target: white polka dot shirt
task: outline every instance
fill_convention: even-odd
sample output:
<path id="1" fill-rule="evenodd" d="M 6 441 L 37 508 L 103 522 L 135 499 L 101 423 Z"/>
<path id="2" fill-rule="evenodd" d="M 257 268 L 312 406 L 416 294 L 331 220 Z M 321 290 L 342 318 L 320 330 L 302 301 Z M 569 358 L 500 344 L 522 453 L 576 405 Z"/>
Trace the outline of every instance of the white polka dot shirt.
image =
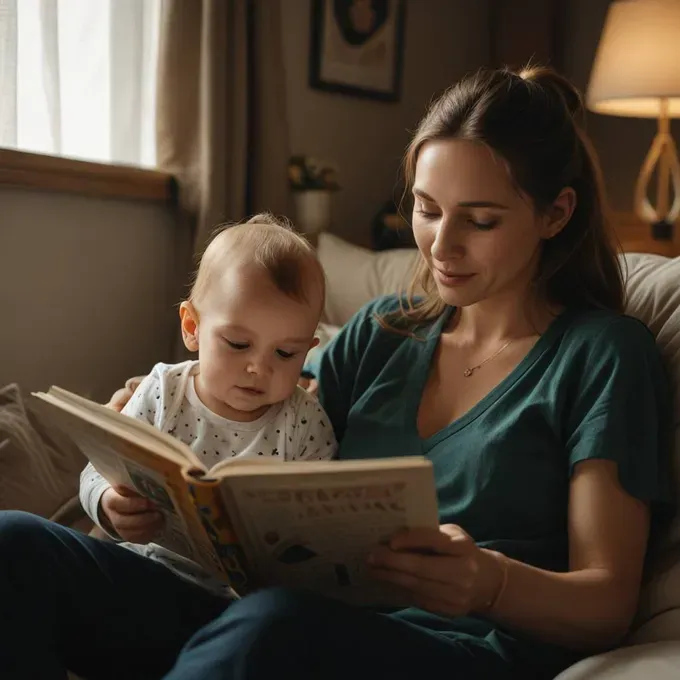
<path id="1" fill-rule="evenodd" d="M 224 459 L 268 457 L 280 461 L 318 460 L 334 458 L 337 445 L 328 417 L 316 399 L 299 387 L 288 400 L 273 406 L 257 420 L 250 422 L 232 421 L 213 413 L 199 399 L 194 388 L 193 376 L 198 371 L 197 362 L 192 361 L 174 365 L 159 363 L 144 380 L 123 410 L 124 414 L 147 422 L 179 439 L 189 446 L 208 468 Z M 162 561 L 182 575 L 214 589 L 206 575 L 198 572 L 198 566 L 154 544 L 143 546 L 124 544 L 138 552 Z M 109 483 L 89 464 L 81 474 L 80 500 L 88 514 L 100 527 L 98 509 L 100 500 Z"/>

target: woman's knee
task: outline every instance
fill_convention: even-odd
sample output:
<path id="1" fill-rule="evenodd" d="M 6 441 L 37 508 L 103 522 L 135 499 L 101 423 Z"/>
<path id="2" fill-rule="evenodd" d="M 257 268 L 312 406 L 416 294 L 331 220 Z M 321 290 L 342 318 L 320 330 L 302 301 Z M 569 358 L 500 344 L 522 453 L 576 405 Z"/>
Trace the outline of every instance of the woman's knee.
<path id="1" fill-rule="evenodd" d="M 311 594 L 284 588 L 273 588 L 259 591 L 229 605 L 225 611 L 195 635 L 184 650 L 177 667 L 177 677 L 181 679 L 183 663 L 221 669 L 226 673 L 225 677 L 271 678 L 277 675 L 281 677 L 295 677 L 301 680 L 320 677 L 315 670 L 314 650 L 319 649 L 318 638 L 324 636 L 324 621 L 333 621 L 332 611 L 333 603 Z M 233 675 L 234 668 L 240 669 L 239 674 Z"/>
<path id="2" fill-rule="evenodd" d="M 41 517 L 22 511 L 9 510 L 0 512 L 0 555 L 15 554 L 20 551 L 40 549 L 41 545 L 50 533 L 49 528 L 50 522 Z"/>
<path id="3" fill-rule="evenodd" d="M 256 645 L 266 640 L 268 645 L 273 638 L 286 649 L 286 640 L 299 640 L 302 634 L 307 639 L 320 632 L 324 621 L 328 622 L 332 617 L 332 610 L 337 604 L 312 593 L 286 588 L 268 588 L 251 594 L 229 605 L 225 611 L 198 634 L 202 641 L 212 638 L 227 636 L 235 631 L 251 639 L 251 644 Z"/>
<path id="4" fill-rule="evenodd" d="M 262 625 L 278 625 L 282 623 L 287 626 L 295 623 L 319 621 L 327 618 L 329 610 L 341 606 L 337 603 L 312 592 L 289 588 L 277 587 L 260 590 L 251 594 L 235 603 L 227 609 L 224 616 L 240 617 L 258 622 Z"/>

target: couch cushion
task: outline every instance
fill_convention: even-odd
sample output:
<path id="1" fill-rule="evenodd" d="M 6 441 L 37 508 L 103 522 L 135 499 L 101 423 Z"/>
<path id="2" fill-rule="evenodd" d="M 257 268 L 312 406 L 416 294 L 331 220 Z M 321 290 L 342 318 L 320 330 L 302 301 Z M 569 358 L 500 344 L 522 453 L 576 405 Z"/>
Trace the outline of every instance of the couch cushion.
<path id="1" fill-rule="evenodd" d="M 678 669 L 680 665 L 680 642 L 665 642 L 620 649 L 615 651 L 585 659 L 576 664 L 559 675 L 555 680 L 672 680 L 678 677 Z"/>
<path id="2" fill-rule="evenodd" d="M 632 254 L 626 256 L 627 274 L 628 312 L 645 322 L 656 335 L 658 344 L 664 356 L 674 391 L 674 452 L 673 469 L 676 498 L 680 498 L 680 258 L 668 259 L 661 256 Z M 647 573 L 640 603 L 636 628 L 631 640 L 636 643 L 663 640 L 680 640 L 680 515 L 677 511 L 670 527 L 657 545 L 651 546 Z"/>
<path id="3" fill-rule="evenodd" d="M 333 235 L 324 233 L 320 235 L 318 245 L 318 254 L 327 278 L 327 294 L 323 320 L 331 325 L 340 326 L 347 322 L 356 311 L 369 301 L 379 296 L 404 290 L 410 281 L 417 258 L 418 251 L 414 249 L 400 249 L 377 252 L 351 244 Z"/>
<path id="4" fill-rule="evenodd" d="M 73 518 L 78 515 L 76 501 L 79 485 L 79 475 L 86 462 L 79 450 L 68 440 L 47 425 L 45 420 L 36 418 L 25 405 L 19 386 L 12 384 L 0 389 L 0 501 L 0 509 L 17 509 L 56 519 L 63 517 Z"/>

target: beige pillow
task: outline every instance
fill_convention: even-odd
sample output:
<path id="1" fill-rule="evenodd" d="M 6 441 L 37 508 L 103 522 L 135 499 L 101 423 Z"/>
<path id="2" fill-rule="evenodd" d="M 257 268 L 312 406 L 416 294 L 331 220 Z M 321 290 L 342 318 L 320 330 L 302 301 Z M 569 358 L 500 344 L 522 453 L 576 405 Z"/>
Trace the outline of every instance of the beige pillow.
<path id="1" fill-rule="evenodd" d="M 39 419 L 26 407 L 18 385 L 12 384 L 0 389 L 0 509 L 11 509 L 22 510 L 49 518 L 64 519 L 67 524 L 81 514 L 78 505 L 79 476 L 86 463 L 81 453 L 72 443 L 46 424 L 44 419 Z"/>
<path id="2" fill-rule="evenodd" d="M 319 236 L 318 253 L 327 278 L 327 293 L 323 321 L 336 327 L 344 324 L 365 304 L 378 296 L 403 291 L 410 281 L 417 256 L 416 249 L 399 249 L 376 252 L 349 243 L 336 236 L 329 234 L 323 234 Z"/>
<path id="3" fill-rule="evenodd" d="M 630 254 L 626 256 L 628 305 L 627 312 L 645 322 L 656 336 L 658 344 L 664 356 L 674 390 L 674 484 L 676 498 L 680 498 L 680 258 L 670 259 L 653 255 Z M 638 616 L 638 626 L 632 638 L 632 642 L 639 643 L 673 639 L 680 640 L 680 514 L 676 512 L 676 516 L 667 534 L 663 536 L 660 544 L 651 548 L 648 580 L 643 589 Z"/>

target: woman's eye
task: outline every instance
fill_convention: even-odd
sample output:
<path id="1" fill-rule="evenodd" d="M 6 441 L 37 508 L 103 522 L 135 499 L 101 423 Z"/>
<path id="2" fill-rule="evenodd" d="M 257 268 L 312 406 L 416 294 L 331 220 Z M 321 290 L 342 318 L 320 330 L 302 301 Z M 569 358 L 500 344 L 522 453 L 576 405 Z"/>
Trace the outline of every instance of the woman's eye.
<path id="1" fill-rule="evenodd" d="M 470 222 L 474 227 L 481 231 L 488 231 L 492 229 L 498 225 L 498 220 L 493 220 L 484 222 L 482 221 L 476 221 L 471 219 Z"/>
<path id="2" fill-rule="evenodd" d="M 439 213 L 428 211 L 421 209 L 419 209 L 415 211 L 417 214 L 426 219 L 434 219 L 438 217 L 439 217 Z"/>
<path id="3" fill-rule="evenodd" d="M 417 200 L 415 204 L 415 212 L 419 215 L 426 219 L 433 219 L 441 215 L 433 205 L 426 205 L 421 201 Z"/>
<path id="4" fill-rule="evenodd" d="M 295 353 L 290 353 L 280 349 L 278 349 L 279 350 L 276 350 L 277 354 L 283 359 L 290 359 L 295 356 Z"/>
<path id="5" fill-rule="evenodd" d="M 225 338 L 225 340 L 230 347 L 235 350 L 242 350 L 247 349 L 249 345 L 246 343 L 239 343 L 231 341 L 230 340 Z"/>

